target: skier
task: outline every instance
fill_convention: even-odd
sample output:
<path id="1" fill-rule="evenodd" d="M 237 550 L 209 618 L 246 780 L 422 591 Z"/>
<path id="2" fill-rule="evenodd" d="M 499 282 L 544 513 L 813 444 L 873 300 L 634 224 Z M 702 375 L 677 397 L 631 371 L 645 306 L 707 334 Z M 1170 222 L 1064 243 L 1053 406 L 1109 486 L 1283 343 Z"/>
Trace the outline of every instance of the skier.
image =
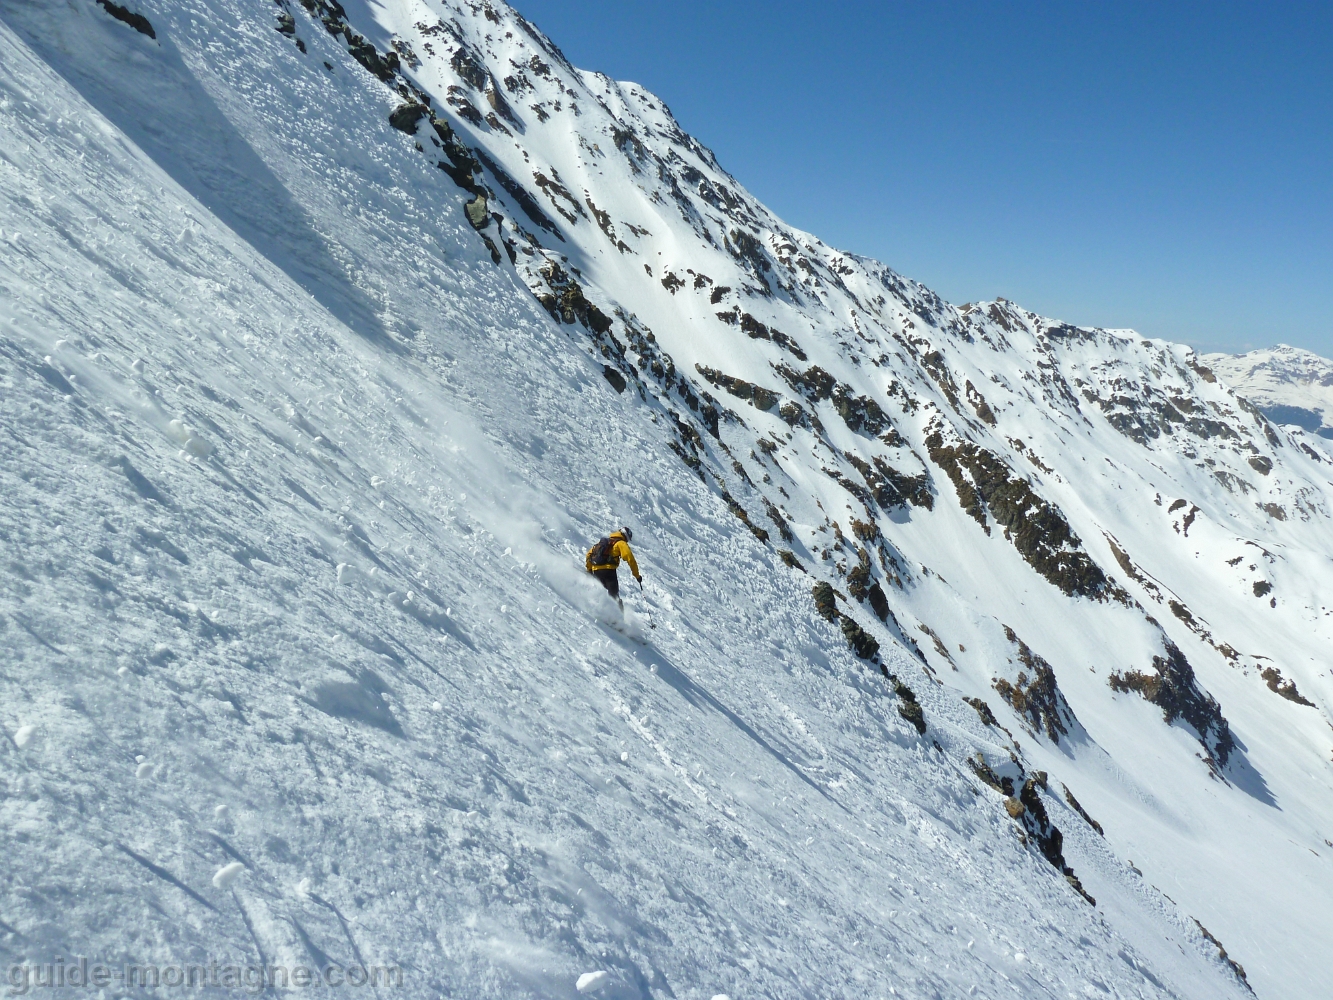
<path id="1" fill-rule="evenodd" d="M 585 560 L 587 569 L 604 586 L 611 597 L 615 599 L 623 612 L 623 603 L 619 595 L 618 567 L 622 559 L 628 562 L 631 572 L 642 589 L 642 578 L 638 569 L 636 560 L 628 544 L 632 537 L 632 530 L 628 527 L 622 527 L 618 530 L 601 539 L 589 549 Z"/>

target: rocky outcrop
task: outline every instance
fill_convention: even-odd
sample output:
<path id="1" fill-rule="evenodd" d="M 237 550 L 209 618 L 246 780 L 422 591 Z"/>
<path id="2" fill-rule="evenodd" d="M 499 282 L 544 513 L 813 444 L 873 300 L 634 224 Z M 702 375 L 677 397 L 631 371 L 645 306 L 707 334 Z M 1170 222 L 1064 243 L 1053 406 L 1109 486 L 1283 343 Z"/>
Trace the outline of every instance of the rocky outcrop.
<path id="1" fill-rule="evenodd" d="M 878 662 L 879 643 L 849 616 L 841 612 L 837 606 L 837 593 L 829 583 L 821 581 L 815 584 L 812 591 L 816 610 L 826 620 L 839 626 L 850 648 L 862 659 Z"/>
<path id="2" fill-rule="evenodd" d="M 1008 626 L 1004 626 L 1004 632 L 1009 641 L 1017 646 L 1017 657 L 1026 669 L 1020 670 L 1014 682 L 999 677 L 993 680 L 994 689 L 1035 732 L 1044 732 L 1053 743 L 1058 744 L 1062 735 L 1067 736 L 1074 719 L 1072 711 L 1058 687 L 1054 672 L 1049 663 L 1030 649 Z"/>
<path id="3" fill-rule="evenodd" d="M 156 32 L 147 18 L 141 14 L 130 10 L 126 7 L 108 0 L 97 0 L 98 4 L 105 9 L 110 16 L 126 24 L 150 38 L 156 39 Z"/>
<path id="4" fill-rule="evenodd" d="M 772 410 L 780 400 L 779 394 L 756 384 L 731 376 L 709 367 L 696 364 L 696 370 L 712 384 L 734 396 L 750 403 L 762 412 Z"/>
<path id="5" fill-rule="evenodd" d="M 863 477 L 875 501 L 886 510 L 909 505 L 933 509 L 933 495 L 928 474 L 923 473 L 918 476 L 908 476 L 893 468 L 880 456 L 874 456 L 871 463 L 850 452 L 845 452 L 844 456 Z"/>
<path id="6" fill-rule="evenodd" d="M 1153 657 L 1153 673 L 1134 671 L 1123 673 L 1113 672 L 1109 679 L 1110 688 L 1117 692 L 1135 692 L 1163 710 L 1164 721 L 1169 724 L 1180 720 L 1188 724 L 1195 732 L 1206 753 L 1206 760 L 1215 771 L 1225 768 L 1235 745 L 1228 724 L 1217 701 L 1199 687 L 1192 668 L 1183 652 L 1170 639 L 1164 639 L 1166 655 Z"/>
<path id="7" fill-rule="evenodd" d="M 1104 572 L 1091 560 L 1060 510 L 1038 497 L 1026 480 L 1015 476 L 1003 460 L 970 441 L 949 445 L 937 430 L 925 440 L 929 456 L 952 480 L 961 506 L 989 534 L 987 511 L 1004 530 L 1005 536 L 1036 571 L 1066 594 L 1103 599 L 1110 596 L 1111 586 Z"/>
<path id="8" fill-rule="evenodd" d="M 587 299 L 579 282 L 571 276 L 555 261 L 549 261 L 539 270 L 551 291 L 538 295 L 538 299 L 555 321 L 570 324 L 578 322 L 597 333 L 605 333 L 611 329 L 612 320 L 595 305 Z"/>

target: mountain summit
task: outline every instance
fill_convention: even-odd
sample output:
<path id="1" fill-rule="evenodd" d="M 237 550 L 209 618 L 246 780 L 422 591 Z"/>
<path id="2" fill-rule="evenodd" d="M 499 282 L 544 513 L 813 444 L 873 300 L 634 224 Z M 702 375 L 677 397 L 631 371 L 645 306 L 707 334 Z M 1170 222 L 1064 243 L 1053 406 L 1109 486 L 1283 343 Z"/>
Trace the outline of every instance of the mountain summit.
<path id="1" fill-rule="evenodd" d="M 74 956 L 122 967 L 394 971 L 417 997 L 1320 997 L 1333 904 L 1333 766 L 1329 749 L 1333 456 L 1320 436 L 1276 424 L 1188 347 L 1044 318 L 1004 300 L 955 306 L 883 264 L 831 248 L 773 216 L 642 87 L 574 68 L 542 31 L 501 2 L 0 1 L 0 514 L 5 878 L 0 885 L 0 947 L 23 976 Z M 582 566 L 586 547 L 626 523 L 645 579 L 618 610 Z"/>

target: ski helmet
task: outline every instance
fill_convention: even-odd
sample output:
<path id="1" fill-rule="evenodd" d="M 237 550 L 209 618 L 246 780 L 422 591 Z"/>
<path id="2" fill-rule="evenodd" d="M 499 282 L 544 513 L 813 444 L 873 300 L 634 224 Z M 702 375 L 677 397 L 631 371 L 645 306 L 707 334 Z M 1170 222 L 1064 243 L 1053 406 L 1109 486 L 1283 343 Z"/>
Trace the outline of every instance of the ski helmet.
<path id="1" fill-rule="evenodd" d="M 632 530 L 627 526 L 622 526 L 619 530 L 619 532 L 627 542 L 632 541 Z"/>

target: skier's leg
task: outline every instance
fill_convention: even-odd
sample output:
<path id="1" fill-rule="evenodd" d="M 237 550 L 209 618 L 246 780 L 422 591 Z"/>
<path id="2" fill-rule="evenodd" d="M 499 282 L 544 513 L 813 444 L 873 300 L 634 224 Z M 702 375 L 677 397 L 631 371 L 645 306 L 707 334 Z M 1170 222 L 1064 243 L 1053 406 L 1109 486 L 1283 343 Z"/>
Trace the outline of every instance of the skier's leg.
<path id="1" fill-rule="evenodd" d="M 619 599 L 619 589 L 617 572 L 613 569 L 594 570 L 593 575 L 603 586 L 613 599 Z"/>

